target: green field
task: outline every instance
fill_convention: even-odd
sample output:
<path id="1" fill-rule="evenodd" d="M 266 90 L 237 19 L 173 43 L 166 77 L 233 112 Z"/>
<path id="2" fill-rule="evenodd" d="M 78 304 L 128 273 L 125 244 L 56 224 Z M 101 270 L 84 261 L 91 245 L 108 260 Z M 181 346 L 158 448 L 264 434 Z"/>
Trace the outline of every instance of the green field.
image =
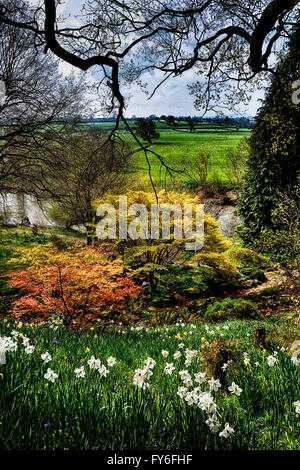
<path id="1" fill-rule="evenodd" d="M 172 168 L 182 168 L 185 161 L 193 162 L 200 151 L 209 152 L 211 156 L 209 168 L 208 181 L 211 182 L 217 179 L 224 183 L 228 182 L 227 167 L 225 157 L 228 148 L 236 148 L 241 138 L 249 136 L 251 132 L 245 131 L 204 131 L 200 131 L 193 133 L 165 130 L 167 131 L 160 131 L 160 140 L 149 148 L 163 157 L 165 163 Z M 156 183 L 165 183 L 166 172 L 157 157 L 149 154 L 149 159 L 151 166 L 151 172 Z M 146 174 L 148 167 L 144 154 L 141 152 L 134 155 L 134 163 L 140 173 Z M 184 176 L 179 179 L 184 180 Z"/>
<path id="2" fill-rule="evenodd" d="M 225 157 L 228 149 L 236 148 L 239 142 L 242 138 L 250 136 L 250 129 L 242 129 L 236 130 L 231 127 L 222 127 L 218 125 L 206 122 L 197 125 L 195 131 L 189 132 L 186 122 L 182 122 L 175 128 L 171 128 L 162 122 L 156 122 L 156 126 L 157 130 L 160 134 L 160 138 L 156 141 L 148 148 L 161 156 L 166 164 L 172 168 L 182 169 L 184 161 L 193 162 L 200 151 L 210 152 L 211 156 L 209 167 L 208 180 L 210 182 L 219 181 L 223 183 L 228 183 L 228 169 Z M 148 155 L 151 166 L 151 174 L 156 184 L 170 183 L 170 178 L 165 169 L 161 164 L 160 160 L 149 151 Z M 146 178 L 148 174 L 148 165 L 144 152 L 140 151 L 134 155 L 132 161 L 136 172 L 142 180 Z M 113 122 L 99 122 L 88 125 L 108 131 L 112 129 L 114 124 Z M 138 147 L 132 136 L 123 130 L 125 125 L 120 126 L 120 134 Z M 182 176 L 176 176 L 182 182 L 186 182 L 186 177 Z"/>

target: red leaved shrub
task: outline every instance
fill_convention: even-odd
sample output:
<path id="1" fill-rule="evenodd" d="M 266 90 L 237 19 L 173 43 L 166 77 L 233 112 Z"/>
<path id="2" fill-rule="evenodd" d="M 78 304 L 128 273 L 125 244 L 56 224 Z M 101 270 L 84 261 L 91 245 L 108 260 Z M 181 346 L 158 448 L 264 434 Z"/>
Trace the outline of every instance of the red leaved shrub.
<path id="1" fill-rule="evenodd" d="M 105 251 L 100 247 L 72 247 L 63 252 L 57 250 L 52 244 L 38 246 L 34 248 L 22 249 L 22 261 L 30 266 L 26 269 L 11 273 L 8 283 L 11 287 L 16 287 L 24 289 L 24 294 L 13 303 L 12 315 L 19 320 L 43 321 L 54 315 L 60 316 L 66 326 L 73 327 L 83 326 L 88 322 L 96 320 L 108 312 L 115 313 L 123 310 L 130 299 L 134 300 L 140 294 L 141 288 L 137 286 L 128 269 L 121 259 L 109 260 Z"/>

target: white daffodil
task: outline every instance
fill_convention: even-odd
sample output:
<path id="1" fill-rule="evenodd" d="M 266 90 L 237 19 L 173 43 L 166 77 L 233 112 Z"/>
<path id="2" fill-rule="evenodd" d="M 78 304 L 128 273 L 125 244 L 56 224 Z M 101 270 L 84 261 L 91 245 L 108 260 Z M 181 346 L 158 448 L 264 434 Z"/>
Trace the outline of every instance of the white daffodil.
<path id="1" fill-rule="evenodd" d="M 177 391 L 177 395 L 181 398 L 183 399 L 185 396 L 188 390 L 187 388 L 183 386 L 179 386 Z"/>
<path id="2" fill-rule="evenodd" d="M 220 383 L 219 379 L 217 379 L 211 378 L 208 382 L 209 387 L 211 391 L 213 391 L 217 392 L 220 387 L 221 387 L 221 383 Z"/>
<path id="3" fill-rule="evenodd" d="M 0 337 L 0 351 L 1 353 L 10 352 L 16 351 L 18 346 L 17 342 L 15 342 L 9 337 Z"/>
<path id="4" fill-rule="evenodd" d="M 184 398 L 188 405 L 191 405 L 195 404 L 194 395 L 192 392 L 188 392 L 188 394 L 187 392 Z"/>
<path id="5" fill-rule="evenodd" d="M 100 365 L 101 367 L 101 362 L 98 358 L 97 360 L 94 356 L 91 356 L 91 357 L 87 362 L 91 370 L 92 369 L 99 369 Z"/>
<path id="6" fill-rule="evenodd" d="M 183 384 L 188 387 L 189 387 L 193 386 L 193 382 L 191 378 L 192 377 L 185 377 L 183 380 Z"/>
<path id="7" fill-rule="evenodd" d="M 216 414 L 211 414 L 213 415 L 209 416 L 207 420 L 205 421 L 206 423 L 209 427 L 212 432 L 217 432 L 219 429 L 221 425 L 220 422 L 219 422 Z"/>
<path id="8" fill-rule="evenodd" d="M 166 358 L 168 357 L 169 353 L 167 350 L 162 350 L 161 352 L 163 357 Z"/>
<path id="9" fill-rule="evenodd" d="M 107 359 L 107 364 L 109 367 L 113 367 L 116 363 L 116 358 L 115 358 L 111 356 Z"/>
<path id="10" fill-rule="evenodd" d="M 98 371 L 100 375 L 101 376 L 106 377 L 108 375 L 109 371 L 103 364 L 98 368 Z"/>
<path id="11" fill-rule="evenodd" d="M 143 389 L 146 389 L 148 386 L 149 388 L 149 383 L 144 380 L 147 378 L 149 378 L 150 375 L 152 375 L 152 371 L 149 369 L 143 368 L 145 369 L 139 369 L 135 370 L 135 374 L 133 380 L 133 384 Z"/>
<path id="12" fill-rule="evenodd" d="M 179 372 L 180 377 L 185 386 L 189 387 L 193 385 L 193 382 L 191 377 L 188 371 L 186 370 L 184 370 Z"/>
<path id="13" fill-rule="evenodd" d="M 164 368 L 164 373 L 168 375 L 171 375 L 175 369 L 174 365 L 172 364 L 174 363 L 166 363 L 165 370 Z"/>
<path id="14" fill-rule="evenodd" d="M 134 386 L 135 385 L 138 386 L 141 381 L 141 379 L 137 377 L 134 377 L 132 382 Z"/>
<path id="15" fill-rule="evenodd" d="M 23 337 L 23 338 L 22 342 L 25 347 L 29 345 L 30 339 L 27 337 Z"/>
<path id="16" fill-rule="evenodd" d="M 182 354 L 180 353 L 182 352 L 178 351 L 173 354 L 173 358 L 176 360 L 180 358 Z"/>
<path id="17" fill-rule="evenodd" d="M 246 366 L 249 366 L 250 364 L 250 360 L 247 352 L 245 352 L 243 353 L 244 359 L 243 361 Z"/>
<path id="18" fill-rule="evenodd" d="M 74 370 L 75 373 L 78 378 L 85 378 L 85 373 L 84 366 L 81 367 Z"/>
<path id="19" fill-rule="evenodd" d="M 18 338 L 19 334 L 20 333 L 16 330 L 12 330 L 11 335 L 12 336 L 16 339 Z"/>
<path id="20" fill-rule="evenodd" d="M 43 354 L 41 354 L 41 359 L 45 362 L 43 363 L 47 363 L 51 361 L 52 359 L 52 358 L 48 351 L 47 351 Z"/>
<path id="21" fill-rule="evenodd" d="M 300 340 L 297 340 L 293 342 L 291 346 L 291 349 L 292 351 L 300 348 Z"/>
<path id="22" fill-rule="evenodd" d="M 212 414 L 216 413 L 217 409 L 217 405 L 215 404 L 214 399 L 211 395 L 211 394 L 207 392 L 203 392 L 200 396 L 198 402 L 198 404 L 199 408 L 209 414 L 212 413 Z"/>
<path id="23" fill-rule="evenodd" d="M 230 437 L 234 432 L 234 429 L 231 427 L 230 427 L 229 423 L 226 423 L 224 428 L 223 431 L 219 433 L 219 436 L 226 438 Z"/>
<path id="24" fill-rule="evenodd" d="M 295 401 L 297 402 L 293 402 L 293 404 L 295 407 L 295 412 L 298 414 L 300 414 L 300 401 Z"/>
<path id="25" fill-rule="evenodd" d="M 206 373 L 204 372 L 199 372 L 194 374 L 195 378 L 195 382 L 200 384 L 204 382 L 205 382 L 206 378 Z"/>
<path id="26" fill-rule="evenodd" d="M 195 404 L 197 404 L 203 392 L 202 391 L 200 387 L 196 387 L 192 390 L 191 394 L 192 393 L 194 398 Z"/>
<path id="27" fill-rule="evenodd" d="M 298 349 L 294 351 L 291 357 L 291 361 L 296 365 L 299 365 L 300 363 L 300 348 L 298 348 Z"/>
<path id="28" fill-rule="evenodd" d="M 187 359 L 192 360 L 193 358 L 197 353 L 197 351 L 195 350 L 191 350 L 187 348 L 185 351 L 185 355 Z"/>
<path id="29" fill-rule="evenodd" d="M 27 347 L 26 345 L 25 352 L 27 354 L 32 354 L 35 348 L 33 345 L 28 345 Z"/>
<path id="30" fill-rule="evenodd" d="M 181 370 L 183 371 L 179 371 L 179 375 L 182 380 L 187 377 L 190 377 L 190 375 L 188 371 L 189 370 Z"/>
<path id="31" fill-rule="evenodd" d="M 267 357 L 267 361 L 269 366 L 271 367 L 275 365 L 275 363 L 279 362 L 278 361 L 276 357 L 275 359 L 275 357 L 271 355 Z"/>
<path id="32" fill-rule="evenodd" d="M 155 367 L 156 363 L 156 361 L 150 357 L 148 357 L 145 361 L 145 366 L 152 369 L 153 368 Z"/>
<path id="33" fill-rule="evenodd" d="M 58 376 L 59 375 L 55 373 L 52 369 L 49 368 L 48 367 L 47 372 L 44 376 L 44 378 L 52 382 L 54 382 Z"/>
<path id="34" fill-rule="evenodd" d="M 149 379 L 153 374 L 152 370 L 148 367 L 145 367 L 142 372 L 143 372 L 143 376 L 144 378 Z"/>
<path id="35" fill-rule="evenodd" d="M 228 389 L 231 393 L 237 395 L 235 396 L 239 396 L 243 390 L 234 382 L 233 381 L 230 387 L 228 387 Z"/>
<path id="36" fill-rule="evenodd" d="M 144 369 L 137 369 L 135 370 L 135 374 L 134 376 L 136 380 L 143 380 L 145 375 Z"/>

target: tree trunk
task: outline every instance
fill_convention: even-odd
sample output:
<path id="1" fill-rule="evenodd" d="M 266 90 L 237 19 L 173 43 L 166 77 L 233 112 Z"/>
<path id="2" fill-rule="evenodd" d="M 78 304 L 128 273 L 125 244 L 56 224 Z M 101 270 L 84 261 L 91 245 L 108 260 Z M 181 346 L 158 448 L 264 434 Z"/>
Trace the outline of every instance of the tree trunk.
<path id="1" fill-rule="evenodd" d="M 264 327 L 260 327 L 255 330 L 255 343 L 257 346 L 265 348 L 265 338 L 266 332 Z"/>
<path id="2" fill-rule="evenodd" d="M 157 284 L 155 277 L 153 275 L 149 274 L 148 278 L 151 292 L 156 292 Z"/>

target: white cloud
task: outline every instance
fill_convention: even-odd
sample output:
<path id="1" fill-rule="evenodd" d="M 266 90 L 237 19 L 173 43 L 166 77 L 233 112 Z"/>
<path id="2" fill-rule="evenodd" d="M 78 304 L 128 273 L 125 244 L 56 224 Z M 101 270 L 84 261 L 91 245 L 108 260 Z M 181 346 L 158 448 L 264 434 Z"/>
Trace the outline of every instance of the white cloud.
<path id="1" fill-rule="evenodd" d="M 142 91 L 138 85 L 134 84 L 128 89 L 126 87 L 125 92 L 131 96 L 127 101 L 128 105 L 126 111 L 126 116 L 136 115 L 137 116 L 145 117 L 151 114 L 155 114 L 159 116 L 163 114 L 180 115 L 200 115 L 201 113 L 195 110 L 194 103 L 194 97 L 190 95 L 187 86 L 198 78 L 194 71 L 190 70 L 180 77 L 172 77 L 162 84 L 151 99 L 149 101 L 146 94 Z M 260 104 L 258 100 L 264 96 L 264 91 L 257 91 L 252 97 L 250 104 L 245 108 L 241 108 L 242 114 L 255 115 Z M 150 85 L 148 90 L 153 90 L 163 76 L 157 71 L 151 74 L 145 74 L 142 80 Z M 210 115 L 215 115 L 214 111 L 207 114 Z M 228 114 L 232 114 L 232 111 L 228 110 Z"/>

